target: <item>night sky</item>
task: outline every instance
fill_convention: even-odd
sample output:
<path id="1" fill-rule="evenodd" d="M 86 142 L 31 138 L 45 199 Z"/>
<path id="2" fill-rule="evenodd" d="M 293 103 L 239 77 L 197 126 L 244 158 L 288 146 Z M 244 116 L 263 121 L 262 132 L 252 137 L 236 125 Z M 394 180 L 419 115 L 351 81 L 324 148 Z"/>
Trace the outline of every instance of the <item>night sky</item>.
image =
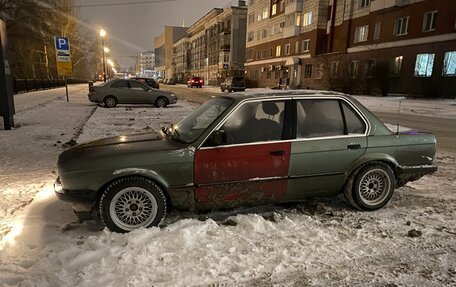
<path id="1" fill-rule="evenodd" d="M 77 0 L 75 5 L 83 6 L 88 5 L 107 4 L 106 6 L 92 7 L 79 7 L 79 15 L 81 20 L 88 23 L 92 29 L 99 30 L 101 27 L 107 31 L 107 41 L 112 52 L 113 57 L 122 65 L 122 68 L 126 68 L 133 64 L 135 59 L 130 56 L 137 56 L 142 52 L 148 50 L 153 49 L 153 39 L 162 33 L 165 25 L 182 26 L 183 17 L 185 20 L 185 25 L 189 26 L 203 16 L 213 8 L 222 8 L 233 1 L 229 0 L 177 0 L 163 1 L 155 3 L 145 4 L 111 5 L 118 3 L 150 2 L 158 0 Z"/>

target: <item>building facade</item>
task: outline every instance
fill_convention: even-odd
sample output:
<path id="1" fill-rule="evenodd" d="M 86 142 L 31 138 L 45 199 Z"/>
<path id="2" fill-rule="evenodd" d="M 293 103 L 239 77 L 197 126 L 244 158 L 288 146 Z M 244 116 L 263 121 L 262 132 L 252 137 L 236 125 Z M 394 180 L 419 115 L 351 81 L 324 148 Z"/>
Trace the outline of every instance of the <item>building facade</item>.
<path id="1" fill-rule="evenodd" d="M 260 87 L 275 86 L 279 84 L 295 87 L 321 89 L 335 89 L 351 93 L 377 93 L 389 91 L 400 93 L 426 93 L 447 96 L 451 93 L 456 93 L 456 1 L 440 0 L 250 0 L 248 10 L 246 57 L 246 66 L 247 76 L 251 83 Z"/>
<path id="2" fill-rule="evenodd" d="M 244 1 L 237 1 L 229 5 L 222 9 L 218 8 L 213 9 L 187 29 L 187 38 L 174 44 L 174 56 L 175 76 L 179 78 L 187 78 L 191 76 L 199 76 L 204 78 L 206 84 L 213 85 L 219 85 L 227 76 L 239 75 L 243 76 L 245 72 L 244 68 L 245 50 L 247 7 Z"/>
<path id="3" fill-rule="evenodd" d="M 173 73 L 173 45 L 178 41 L 183 38 L 186 34 L 187 27 L 165 26 L 164 32 L 159 36 L 154 38 L 155 58 L 155 68 L 159 78 L 171 78 Z"/>
<path id="4" fill-rule="evenodd" d="M 147 77 L 151 77 L 155 76 L 155 51 L 151 50 L 150 50 L 142 53 L 141 53 L 139 58 L 140 64 L 140 75 L 143 76 Z"/>

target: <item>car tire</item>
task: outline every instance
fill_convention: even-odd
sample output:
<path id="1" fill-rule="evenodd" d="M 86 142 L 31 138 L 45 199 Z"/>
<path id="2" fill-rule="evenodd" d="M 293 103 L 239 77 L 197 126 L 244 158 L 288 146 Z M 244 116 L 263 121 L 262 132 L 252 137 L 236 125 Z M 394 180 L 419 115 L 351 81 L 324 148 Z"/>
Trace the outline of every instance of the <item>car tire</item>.
<path id="1" fill-rule="evenodd" d="M 164 108 L 168 105 L 168 101 L 167 98 L 163 97 L 159 97 L 159 99 L 158 97 L 155 103 L 155 106 L 159 108 Z"/>
<path id="2" fill-rule="evenodd" d="M 165 216 L 167 208 L 166 199 L 164 192 L 156 183 L 149 179 L 139 176 L 129 176 L 127 177 L 118 179 L 111 183 L 104 191 L 100 200 L 99 209 L 102 221 L 113 232 L 125 233 L 141 227 L 146 228 L 159 225 Z"/>
<path id="3" fill-rule="evenodd" d="M 229 94 L 230 93 L 234 91 L 233 90 L 230 86 L 228 89 Z"/>
<path id="4" fill-rule="evenodd" d="M 106 108 L 112 108 L 116 107 L 116 106 L 118 102 L 116 98 L 112 96 L 107 96 L 109 97 L 106 97 L 103 101 Z"/>
<path id="5" fill-rule="evenodd" d="M 396 184 L 395 176 L 393 170 L 386 163 L 380 162 L 370 162 L 361 167 L 350 176 L 345 187 L 344 192 L 345 197 L 350 204 L 350 205 L 359 210 L 370 211 L 379 209 L 385 206 L 390 200 L 393 194 Z"/>
<path id="6" fill-rule="evenodd" d="M 225 89 L 221 87 L 220 90 L 221 88 L 221 92 L 225 92 Z"/>

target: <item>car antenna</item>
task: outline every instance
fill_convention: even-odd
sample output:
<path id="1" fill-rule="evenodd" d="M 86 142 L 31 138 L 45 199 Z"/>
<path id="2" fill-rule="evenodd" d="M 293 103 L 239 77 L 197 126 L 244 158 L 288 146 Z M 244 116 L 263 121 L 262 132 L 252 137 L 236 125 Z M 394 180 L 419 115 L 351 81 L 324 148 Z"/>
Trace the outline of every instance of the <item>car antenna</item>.
<path id="1" fill-rule="evenodd" d="M 399 100 L 399 108 L 398 112 L 397 125 L 397 130 L 396 134 L 398 135 L 399 133 L 400 125 L 399 125 L 401 110 L 401 106 L 402 100 Z"/>

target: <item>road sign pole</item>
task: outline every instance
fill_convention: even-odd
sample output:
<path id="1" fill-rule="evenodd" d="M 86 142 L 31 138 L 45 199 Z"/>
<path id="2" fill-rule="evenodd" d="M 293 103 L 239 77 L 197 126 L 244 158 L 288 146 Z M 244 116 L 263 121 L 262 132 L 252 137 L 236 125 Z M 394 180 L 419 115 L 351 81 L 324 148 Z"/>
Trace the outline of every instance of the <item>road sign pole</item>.
<path id="1" fill-rule="evenodd" d="M 67 79 L 68 78 L 64 77 L 65 83 L 66 93 L 66 97 L 68 103 L 69 101 L 69 97 L 68 86 Z"/>

